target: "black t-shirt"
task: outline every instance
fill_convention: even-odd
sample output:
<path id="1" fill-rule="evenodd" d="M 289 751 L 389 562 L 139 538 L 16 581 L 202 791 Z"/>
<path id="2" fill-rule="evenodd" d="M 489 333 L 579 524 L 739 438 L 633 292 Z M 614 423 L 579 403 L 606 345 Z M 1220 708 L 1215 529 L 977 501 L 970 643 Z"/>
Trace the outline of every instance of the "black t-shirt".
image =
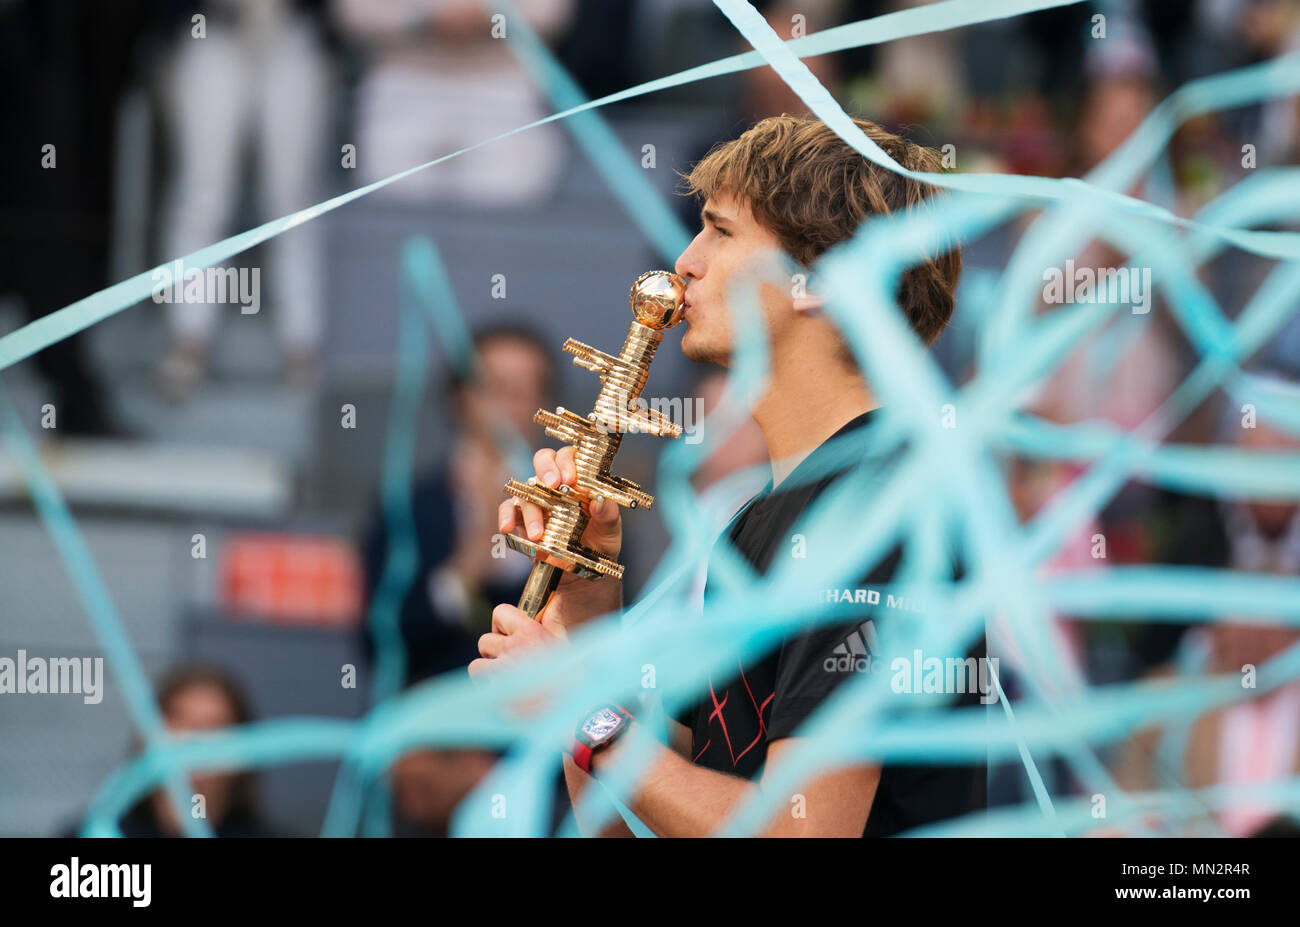
<path id="1" fill-rule="evenodd" d="M 837 686 L 878 658 L 876 633 L 881 622 L 889 619 L 891 608 L 863 603 L 862 613 L 845 622 L 822 625 L 788 638 L 754 665 L 739 665 L 734 679 L 709 679 L 705 698 L 678 719 L 692 731 L 691 756 L 694 764 L 753 780 L 761 774 L 770 742 L 795 734 L 798 727 Z M 885 836 L 986 806 L 986 763 L 972 766 L 884 766 L 863 836 Z M 850 421 L 814 451 L 774 491 L 771 482 L 735 515 L 725 534 L 759 574 L 766 574 L 776 552 L 791 550 L 795 542 L 791 530 L 804 510 L 845 472 L 844 465 L 825 475 L 796 486 L 800 477 L 830 460 L 827 445 L 836 438 L 856 432 L 860 437 L 876 413 L 867 412 Z M 888 581 L 902 557 L 897 547 L 851 591 L 855 602 Z M 953 707 L 982 704 L 979 690 L 956 694 L 949 703 Z M 964 657 L 977 659 L 985 654 L 982 636 Z M 706 603 L 715 590 L 706 580 Z"/>

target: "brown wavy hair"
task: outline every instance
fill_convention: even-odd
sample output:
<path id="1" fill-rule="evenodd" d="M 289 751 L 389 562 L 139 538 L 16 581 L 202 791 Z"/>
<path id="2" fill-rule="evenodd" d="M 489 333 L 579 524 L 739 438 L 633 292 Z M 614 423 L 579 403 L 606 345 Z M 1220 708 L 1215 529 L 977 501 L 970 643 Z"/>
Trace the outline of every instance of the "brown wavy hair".
<path id="1" fill-rule="evenodd" d="M 705 199 L 717 193 L 729 194 L 748 205 L 759 224 L 771 231 L 794 260 L 807 269 L 829 248 L 852 237 L 863 218 L 914 209 L 939 192 L 937 188 L 898 175 L 864 158 L 818 118 L 784 115 L 764 118 L 736 139 L 718 144 L 683 177 L 686 194 Z M 961 264 L 961 249 L 954 241 L 949 251 L 927 256 L 903 273 L 897 292 L 898 302 L 916 335 L 929 346 L 951 319 Z M 864 119 L 853 119 L 861 130 L 901 166 L 917 172 L 943 172 L 939 152 L 913 143 Z"/>

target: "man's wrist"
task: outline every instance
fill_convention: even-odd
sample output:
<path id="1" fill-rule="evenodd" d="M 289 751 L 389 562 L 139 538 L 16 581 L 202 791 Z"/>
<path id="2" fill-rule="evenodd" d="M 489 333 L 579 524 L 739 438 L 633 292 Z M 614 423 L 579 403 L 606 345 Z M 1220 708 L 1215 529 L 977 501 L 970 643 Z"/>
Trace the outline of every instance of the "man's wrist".
<path id="1" fill-rule="evenodd" d="M 598 756 L 607 752 L 624 736 L 634 720 L 633 715 L 621 705 L 609 703 L 590 712 L 577 727 L 570 755 L 577 767 L 592 776 Z"/>
<path id="2" fill-rule="evenodd" d="M 610 765 L 622 752 L 621 748 L 626 737 L 636 725 L 635 719 L 628 724 L 623 737 L 594 752 L 589 765 L 591 775 L 595 776 L 600 772 L 606 771 Z"/>
<path id="3" fill-rule="evenodd" d="M 590 765 L 593 776 L 597 770 L 597 766 L 606 767 L 613 761 L 611 754 L 618 754 L 620 746 L 636 726 L 639 718 L 643 719 L 663 710 L 658 690 L 647 688 L 636 694 L 631 701 L 624 704 L 631 717 L 625 729 L 615 741 L 594 753 Z"/>

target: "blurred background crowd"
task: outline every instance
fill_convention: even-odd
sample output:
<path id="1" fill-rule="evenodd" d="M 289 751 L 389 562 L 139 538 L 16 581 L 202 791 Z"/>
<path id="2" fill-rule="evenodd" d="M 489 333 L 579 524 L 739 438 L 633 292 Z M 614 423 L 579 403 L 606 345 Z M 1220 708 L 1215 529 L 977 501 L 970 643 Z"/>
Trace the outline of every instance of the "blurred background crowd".
<path id="1" fill-rule="evenodd" d="M 610 350 L 627 332 L 626 290 L 642 270 L 665 266 L 561 122 L 534 128 L 408 178 L 238 256 L 230 266 L 260 268 L 261 308 L 143 302 L 5 372 L 6 387 L 73 510 L 175 731 L 289 715 L 359 716 L 368 706 L 372 646 L 365 631 L 389 536 L 379 490 L 398 340 L 398 253 L 416 235 L 440 248 L 481 361 L 477 380 L 453 375 L 437 347 L 420 423 L 412 498 L 420 565 L 400 611 L 411 683 L 465 666 L 496 602 L 516 600 L 529 566 L 521 556 L 492 557 L 495 511 L 509 470 L 494 439 L 495 422 L 512 421 L 532 447 L 551 443 L 530 420 L 536 408 L 590 403 L 598 384 L 559 351 L 568 336 Z M 0 0 L 0 332 L 8 332 L 106 286 L 237 232 L 543 117 L 556 108 L 473 0 Z M 1170 91 L 1189 80 L 1276 57 L 1300 40 L 1300 3 L 1283 0 L 1136 0 L 1073 6 L 807 60 L 847 110 L 932 147 L 951 145 L 957 171 L 1081 176 L 1109 156 Z M 1300 575 L 1300 519 L 1295 505 L 1195 497 L 1132 482 L 1046 569 L 1162 562 Z M 110 677 L 107 698 L 95 708 L 70 698 L 0 698 L 0 834 L 45 834 L 72 829 L 97 786 L 134 746 L 125 706 Z M 591 98 L 748 49 L 709 0 L 514 0 L 520 15 Z M 1197 358 L 1167 306 L 1157 298 L 1150 315 L 1119 315 L 1026 398 L 1025 406 L 1054 423 L 1100 420 L 1129 430 L 1156 411 Z M 607 106 L 598 111 L 693 235 L 699 206 L 673 194 L 677 171 L 763 116 L 805 109 L 770 69 L 760 68 Z M 1121 784 L 1145 788 L 1256 781 L 1300 771 L 1300 689 L 1293 687 L 1196 720 L 1174 760 L 1147 737 L 1107 752 Z M 98 654 L 76 594 L 8 456 L 0 457 L 0 653 Z M 1293 97 L 1189 120 L 1134 193 L 1188 217 L 1255 170 L 1294 164 L 1300 137 Z M 1270 625 L 1091 624 L 1060 615 L 1054 626 L 1083 683 L 1103 684 L 1180 671 L 1215 672 L 1266 661 L 1298 636 Z M 331 764 L 300 764 L 200 783 L 218 833 L 311 833 L 319 830 L 334 771 Z M 451 808 L 495 757 L 468 749 L 409 754 L 391 774 L 398 833 L 443 834 Z M 968 244 L 956 315 L 933 352 L 955 382 L 972 377 L 989 295 L 1029 222 L 1021 217 Z M 1242 429 L 1239 409 L 1220 394 L 1171 431 L 1170 441 L 1296 450 L 1300 442 L 1265 423 Z M 756 4 L 786 38 L 916 5 L 906 0 L 804 0 Z M 1234 319 L 1272 265 L 1230 249 L 1200 268 L 1200 280 Z M 1007 458 L 1008 493 L 1027 521 L 1084 466 Z M 725 379 L 662 349 L 646 394 L 718 400 Z M 624 539 L 630 602 L 669 542 L 655 512 L 632 514 Z M 697 474 L 697 489 L 766 459 L 761 434 L 741 431 Z M 1249 365 L 1273 383 L 1300 379 L 1300 324 L 1290 324 Z M 1244 806 L 1196 825 L 1240 836 L 1284 825 L 1279 808 Z M 618 472 L 651 488 L 661 441 L 641 436 L 627 441 Z M 123 824 L 128 833 L 174 833 L 166 803 L 147 798 Z M 996 802 L 1030 798 L 1023 771 L 1012 766 L 991 780 Z M 1099 241 L 1073 256 L 1081 266 L 1122 266 L 1127 258 Z M 1065 766 L 1046 765 L 1054 794 L 1078 789 Z M 1096 532 L 1108 540 L 1105 561 L 1088 555 Z M 359 667 L 356 687 L 339 684 L 345 664 Z M 54 405 L 55 427 L 41 427 L 44 405 Z"/>

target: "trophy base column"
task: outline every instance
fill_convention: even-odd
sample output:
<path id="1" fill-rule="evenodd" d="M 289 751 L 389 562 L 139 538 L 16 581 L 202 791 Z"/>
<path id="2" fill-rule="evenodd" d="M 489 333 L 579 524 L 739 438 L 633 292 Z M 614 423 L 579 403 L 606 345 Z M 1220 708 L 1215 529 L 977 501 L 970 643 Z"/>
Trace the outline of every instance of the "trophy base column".
<path id="1" fill-rule="evenodd" d="M 558 585 L 564 572 L 561 568 L 549 563 L 535 562 L 518 604 L 518 608 L 530 617 L 535 620 Z"/>

